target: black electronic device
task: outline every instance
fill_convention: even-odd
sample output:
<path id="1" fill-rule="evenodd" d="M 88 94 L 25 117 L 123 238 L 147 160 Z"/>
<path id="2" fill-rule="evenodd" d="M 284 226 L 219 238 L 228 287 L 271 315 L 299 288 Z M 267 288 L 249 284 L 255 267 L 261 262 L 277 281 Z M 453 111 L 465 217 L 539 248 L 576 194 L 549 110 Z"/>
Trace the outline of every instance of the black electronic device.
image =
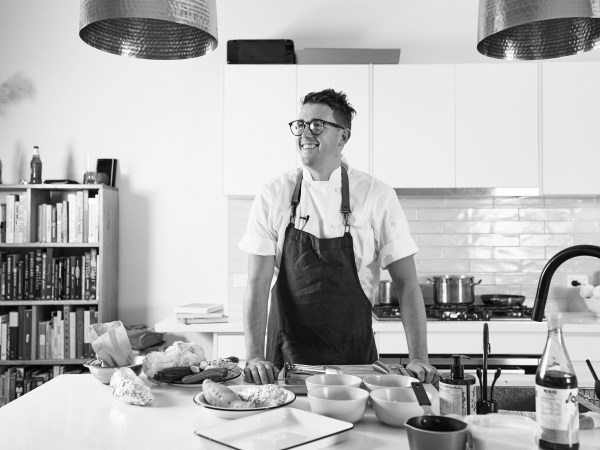
<path id="1" fill-rule="evenodd" d="M 108 186 L 115 187 L 116 180 L 117 166 L 117 159 L 98 159 L 97 162 L 96 173 L 105 173 L 108 177 L 108 182 L 106 183 Z"/>
<path id="2" fill-rule="evenodd" d="M 227 43 L 227 64 L 296 64 L 296 59 L 293 40 L 281 39 L 279 40 L 229 40 Z"/>

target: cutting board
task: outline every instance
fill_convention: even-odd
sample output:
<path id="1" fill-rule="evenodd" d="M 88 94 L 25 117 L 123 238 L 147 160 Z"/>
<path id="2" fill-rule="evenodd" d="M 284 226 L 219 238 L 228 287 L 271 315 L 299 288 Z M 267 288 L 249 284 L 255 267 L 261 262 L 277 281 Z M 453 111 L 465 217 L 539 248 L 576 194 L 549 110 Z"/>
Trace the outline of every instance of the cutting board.
<path id="1" fill-rule="evenodd" d="M 305 380 L 309 375 L 293 375 L 288 378 L 287 383 L 283 376 L 283 371 L 281 371 L 278 380 L 278 385 L 283 387 L 297 394 L 306 394 L 307 390 Z M 360 377 L 361 379 L 367 376 L 380 374 L 382 373 L 377 371 L 369 364 L 365 364 L 363 365 L 337 365 L 334 367 L 339 367 L 344 374 L 354 375 Z"/>

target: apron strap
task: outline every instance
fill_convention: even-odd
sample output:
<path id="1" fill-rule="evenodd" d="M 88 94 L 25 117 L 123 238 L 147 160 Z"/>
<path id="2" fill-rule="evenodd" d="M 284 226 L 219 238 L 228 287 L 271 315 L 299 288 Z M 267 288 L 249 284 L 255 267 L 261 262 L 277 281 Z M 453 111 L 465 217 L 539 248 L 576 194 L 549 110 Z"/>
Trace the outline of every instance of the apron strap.
<path id="1" fill-rule="evenodd" d="M 296 210 L 299 203 L 300 202 L 301 188 L 303 177 L 303 171 L 301 167 L 298 171 L 298 174 L 296 183 L 292 198 L 291 204 L 292 208 L 290 216 L 290 224 L 294 224 L 295 222 Z"/>
<path id="2" fill-rule="evenodd" d="M 348 175 L 347 171 L 344 166 L 341 166 L 341 170 L 342 178 L 341 176 L 342 186 L 342 195 L 341 212 L 344 216 L 345 233 L 348 233 L 350 229 L 349 218 L 351 211 L 350 207 L 349 192 L 349 184 Z"/>
<path id="3" fill-rule="evenodd" d="M 349 218 L 351 213 L 349 195 L 349 180 L 347 170 L 341 165 L 341 175 L 342 193 L 341 212 L 344 217 L 344 221 L 345 233 L 348 233 L 350 229 Z M 292 197 L 291 204 L 292 207 L 290 217 L 290 224 L 295 224 L 296 211 L 300 201 L 302 180 L 303 180 L 303 170 L 299 169 L 296 183 Z"/>

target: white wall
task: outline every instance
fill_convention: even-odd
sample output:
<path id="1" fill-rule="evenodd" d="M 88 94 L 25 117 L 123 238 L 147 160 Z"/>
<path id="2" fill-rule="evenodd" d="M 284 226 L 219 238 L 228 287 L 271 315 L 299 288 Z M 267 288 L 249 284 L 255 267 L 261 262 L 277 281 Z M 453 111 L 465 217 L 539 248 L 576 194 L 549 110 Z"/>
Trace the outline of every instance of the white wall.
<path id="1" fill-rule="evenodd" d="M 168 314 L 173 305 L 192 298 L 227 301 L 227 201 L 221 194 L 222 178 L 221 125 L 221 66 L 226 60 L 227 39 L 293 39 L 296 48 L 327 47 L 401 48 L 401 63 L 448 63 L 495 62 L 476 53 L 477 0 L 398 1 L 328 0 L 306 0 L 296 3 L 274 0 L 218 0 L 219 48 L 209 56 L 183 61 L 148 61 L 115 56 L 86 46 L 78 37 L 79 7 L 78 0 L 0 0 L 0 83 L 19 72 L 34 82 L 35 97 L 0 109 L 0 157 L 3 163 L 3 179 L 6 184 L 29 178 L 28 162 L 33 145 L 40 145 L 45 179 L 69 178 L 81 181 L 87 155 L 119 160 L 120 226 L 119 318 L 128 324 L 141 323 L 151 325 Z M 564 58 L 568 60 L 600 60 L 600 51 Z"/>

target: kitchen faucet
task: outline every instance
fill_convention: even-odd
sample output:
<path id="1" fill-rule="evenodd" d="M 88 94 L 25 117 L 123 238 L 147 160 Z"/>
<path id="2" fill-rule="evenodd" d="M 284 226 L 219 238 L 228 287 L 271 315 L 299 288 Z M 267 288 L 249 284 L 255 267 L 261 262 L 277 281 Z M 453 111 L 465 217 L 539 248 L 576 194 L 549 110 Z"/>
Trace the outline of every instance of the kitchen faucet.
<path id="1" fill-rule="evenodd" d="M 532 315 L 532 320 L 540 322 L 543 320 L 550 284 L 553 276 L 556 270 L 561 264 L 570 259 L 577 256 L 591 256 L 600 259 L 600 247 L 593 245 L 576 245 L 562 250 L 552 257 L 547 263 L 543 269 L 540 278 L 534 303 Z"/>

